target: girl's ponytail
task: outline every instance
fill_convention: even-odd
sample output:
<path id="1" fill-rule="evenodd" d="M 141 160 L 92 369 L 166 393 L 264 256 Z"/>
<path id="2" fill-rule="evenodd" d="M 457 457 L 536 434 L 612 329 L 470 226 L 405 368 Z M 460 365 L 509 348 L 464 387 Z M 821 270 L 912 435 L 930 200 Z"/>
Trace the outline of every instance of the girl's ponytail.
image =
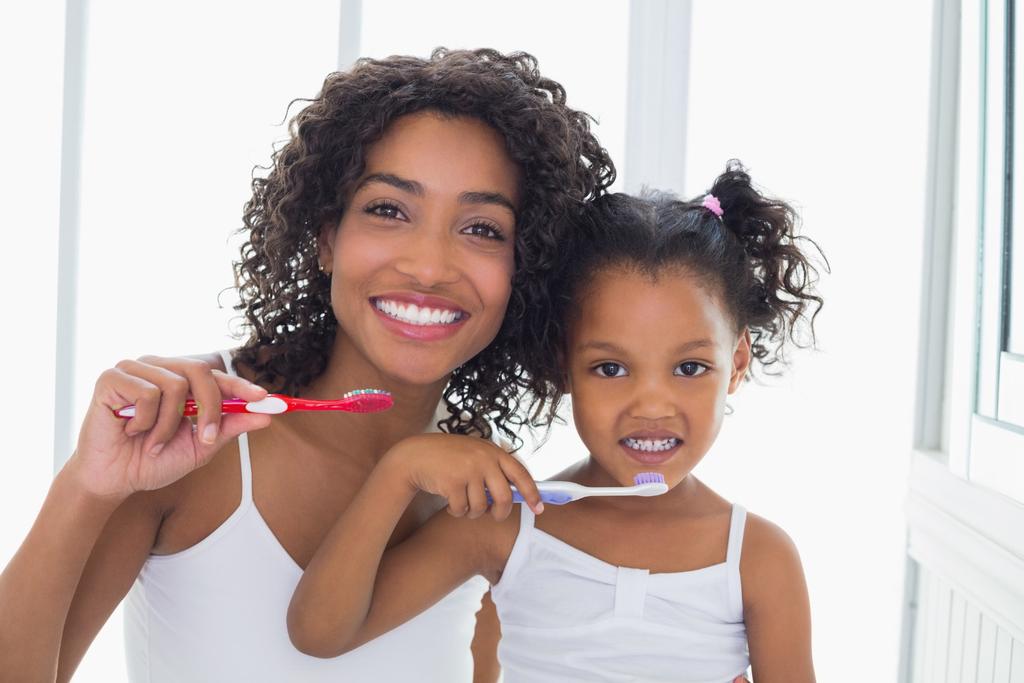
<path id="1" fill-rule="evenodd" d="M 738 161 L 732 159 L 725 170 L 715 181 L 709 194 L 716 198 L 721 208 L 720 222 L 734 238 L 745 256 L 742 283 L 733 297 L 739 323 L 750 330 L 754 356 L 766 367 L 784 358 L 783 349 L 787 338 L 799 347 L 812 345 L 814 340 L 813 321 L 823 304 L 822 298 L 812 291 L 819 275 L 803 245 L 809 245 L 821 256 L 821 251 L 811 239 L 796 235 L 798 220 L 796 212 L 785 202 L 764 196 L 753 187 L 750 177 Z M 802 320 L 806 321 L 810 339 L 804 340 L 799 332 Z M 733 288 L 726 282 L 726 290 Z M 826 270 L 828 266 L 822 255 Z"/>

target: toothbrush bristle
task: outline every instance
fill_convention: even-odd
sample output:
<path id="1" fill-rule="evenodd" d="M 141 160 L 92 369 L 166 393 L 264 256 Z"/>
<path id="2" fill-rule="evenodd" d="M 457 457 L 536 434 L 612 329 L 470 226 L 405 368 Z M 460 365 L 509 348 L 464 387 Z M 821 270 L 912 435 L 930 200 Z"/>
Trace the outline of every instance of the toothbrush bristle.
<path id="1" fill-rule="evenodd" d="M 659 473 L 649 472 L 645 472 L 643 473 L 639 473 L 634 476 L 634 484 L 638 485 L 654 483 L 666 483 L 663 475 Z"/>

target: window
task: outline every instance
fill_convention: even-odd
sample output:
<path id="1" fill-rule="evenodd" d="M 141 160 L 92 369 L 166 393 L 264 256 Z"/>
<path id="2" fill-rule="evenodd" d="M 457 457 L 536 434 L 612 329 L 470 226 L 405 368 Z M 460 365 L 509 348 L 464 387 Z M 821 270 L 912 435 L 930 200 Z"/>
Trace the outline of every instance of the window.
<path id="1" fill-rule="evenodd" d="M 951 470 L 973 481 L 1024 502 L 1024 279 L 1020 275 L 1024 259 L 1024 148 L 1019 131 L 1024 131 L 1024 122 L 1017 119 L 1024 110 L 1024 64 L 1016 45 L 1017 36 L 1014 0 L 993 0 L 984 4 L 965 3 L 961 73 L 959 178 L 954 325 L 951 330 L 953 341 L 949 455 Z"/>

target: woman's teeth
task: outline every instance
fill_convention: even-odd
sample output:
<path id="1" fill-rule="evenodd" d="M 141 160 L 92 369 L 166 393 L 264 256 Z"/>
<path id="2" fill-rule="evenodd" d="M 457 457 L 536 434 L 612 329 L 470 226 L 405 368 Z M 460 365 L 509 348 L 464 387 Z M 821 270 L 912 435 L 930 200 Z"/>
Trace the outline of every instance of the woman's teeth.
<path id="1" fill-rule="evenodd" d="M 374 304 L 377 309 L 392 318 L 408 324 L 419 325 L 451 324 L 460 320 L 463 316 L 462 312 L 452 310 L 421 307 L 414 304 L 399 304 L 390 300 L 376 299 Z"/>
<path id="2" fill-rule="evenodd" d="M 629 448 L 640 451 L 653 452 L 665 451 L 675 447 L 681 443 L 681 440 L 676 438 L 660 439 L 641 439 L 627 438 L 622 441 Z"/>

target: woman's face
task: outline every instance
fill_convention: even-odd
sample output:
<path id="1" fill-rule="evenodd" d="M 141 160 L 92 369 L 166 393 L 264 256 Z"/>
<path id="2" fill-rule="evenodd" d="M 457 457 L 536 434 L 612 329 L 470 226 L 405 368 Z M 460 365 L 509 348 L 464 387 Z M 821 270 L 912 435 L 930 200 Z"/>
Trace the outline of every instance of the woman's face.
<path id="1" fill-rule="evenodd" d="M 485 348 L 497 336 L 509 299 L 514 266 L 514 241 L 519 193 L 519 170 L 506 153 L 503 137 L 492 128 L 473 118 L 445 118 L 427 111 L 399 118 L 367 153 L 365 173 L 358 180 L 337 230 L 325 230 L 321 236 L 321 264 L 332 273 L 332 306 L 339 323 L 339 338 L 352 344 L 372 365 L 394 380 L 418 384 L 437 382 Z"/>

